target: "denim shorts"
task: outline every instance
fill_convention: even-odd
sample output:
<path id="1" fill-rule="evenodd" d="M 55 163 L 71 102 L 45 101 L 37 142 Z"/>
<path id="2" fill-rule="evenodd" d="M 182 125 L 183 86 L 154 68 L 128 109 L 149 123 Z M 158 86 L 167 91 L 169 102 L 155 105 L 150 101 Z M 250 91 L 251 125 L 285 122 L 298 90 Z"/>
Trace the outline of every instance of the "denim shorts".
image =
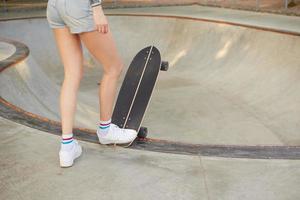
<path id="1" fill-rule="evenodd" d="M 93 12 L 89 0 L 48 0 L 47 8 L 46 13 L 48 23 L 51 28 L 59 28 L 68 27 L 71 33 L 78 33 L 87 32 L 95 30 L 95 26 L 93 18 Z"/>

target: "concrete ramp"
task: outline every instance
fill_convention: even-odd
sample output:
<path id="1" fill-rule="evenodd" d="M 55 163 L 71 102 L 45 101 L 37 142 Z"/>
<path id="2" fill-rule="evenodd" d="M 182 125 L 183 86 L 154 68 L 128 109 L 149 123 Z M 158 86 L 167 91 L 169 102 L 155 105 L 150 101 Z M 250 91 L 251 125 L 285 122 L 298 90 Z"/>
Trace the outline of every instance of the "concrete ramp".
<path id="1" fill-rule="evenodd" d="M 139 50 L 147 45 L 155 45 L 161 50 L 163 59 L 169 61 L 171 65 L 169 71 L 160 73 L 158 82 L 144 120 L 143 125 L 149 127 L 149 137 L 198 144 L 253 145 L 300 145 L 300 42 L 299 35 L 271 31 L 208 21 L 169 17 L 131 16 L 109 16 L 109 21 L 120 52 L 127 67 L 133 57 Z M 8 68 L 0 74 L 1 97 L 26 110 L 51 119 L 59 120 L 58 101 L 60 85 L 63 79 L 63 68 L 55 44 L 54 38 L 45 18 L 4 21 L 0 22 L 0 36 L 16 40 L 25 43 L 30 48 L 30 54 L 27 59 L 13 67 Z M 95 129 L 98 118 L 98 110 L 97 83 L 101 78 L 101 66 L 84 48 L 85 60 L 85 75 L 80 89 L 78 111 L 76 117 L 76 126 Z"/>

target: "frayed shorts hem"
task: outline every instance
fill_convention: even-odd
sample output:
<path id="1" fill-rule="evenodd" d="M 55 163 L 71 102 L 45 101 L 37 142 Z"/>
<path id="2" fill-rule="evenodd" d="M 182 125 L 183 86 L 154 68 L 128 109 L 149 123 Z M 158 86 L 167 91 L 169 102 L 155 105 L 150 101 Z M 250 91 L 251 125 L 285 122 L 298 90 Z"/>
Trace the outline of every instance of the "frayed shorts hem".
<path id="1" fill-rule="evenodd" d="M 70 32 L 70 33 L 75 34 L 79 34 L 81 33 L 94 31 L 96 30 L 95 27 L 81 28 L 70 28 L 69 26 L 65 25 L 56 25 L 50 24 L 49 27 L 53 29 L 63 28 L 67 28 L 65 27 L 69 28 Z"/>
<path id="2" fill-rule="evenodd" d="M 89 27 L 87 28 L 70 28 L 70 32 L 74 34 L 78 34 L 81 33 L 94 31 L 96 29 L 93 27 Z"/>

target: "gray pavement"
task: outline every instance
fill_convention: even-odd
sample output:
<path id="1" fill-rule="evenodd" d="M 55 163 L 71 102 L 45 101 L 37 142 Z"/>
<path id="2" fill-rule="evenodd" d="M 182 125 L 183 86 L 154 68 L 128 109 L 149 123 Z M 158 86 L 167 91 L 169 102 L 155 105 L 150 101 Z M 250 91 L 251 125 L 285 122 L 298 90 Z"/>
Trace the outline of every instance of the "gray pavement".
<path id="1" fill-rule="evenodd" d="M 149 200 L 158 199 L 175 200 L 179 199 L 194 200 L 202 199 L 209 200 L 238 200 L 243 199 L 248 200 L 296 200 L 300 194 L 298 189 L 300 185 L 300 160 L 263 160 L 241 159 L 229 159 L 209 157 L 190 156 L 169 154 L 110 147 L 80 141 L 83 147 L 83 155 L 78 159 L 73 167 L 64 169 L 59 167 L 58 158 L 58 153 L 60 138 L 56 136 L 27 127 L 1 118 L 0 123 L 1 130 L 0 139 L 0 198 L 12 200 L 38 200 L 42 199 L 49 200 L 55 199 L 60 200 L 101 199 L 105 200 L 122 199 L 142 199 Z"/>

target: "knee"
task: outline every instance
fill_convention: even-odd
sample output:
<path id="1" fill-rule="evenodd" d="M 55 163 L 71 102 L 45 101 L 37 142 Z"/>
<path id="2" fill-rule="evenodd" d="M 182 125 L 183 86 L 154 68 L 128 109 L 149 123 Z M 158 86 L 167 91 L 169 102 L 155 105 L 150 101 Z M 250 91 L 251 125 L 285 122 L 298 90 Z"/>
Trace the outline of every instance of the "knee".
<path id="1" fill-rule="evenodd" d="M 121 61 L 118 62 L 108 67 L 108 70 L 104 70 L 104 74 L 112 78 L 119 78 L 122 72 L 123 72 L 124 66 L 123 62 Z"/>

